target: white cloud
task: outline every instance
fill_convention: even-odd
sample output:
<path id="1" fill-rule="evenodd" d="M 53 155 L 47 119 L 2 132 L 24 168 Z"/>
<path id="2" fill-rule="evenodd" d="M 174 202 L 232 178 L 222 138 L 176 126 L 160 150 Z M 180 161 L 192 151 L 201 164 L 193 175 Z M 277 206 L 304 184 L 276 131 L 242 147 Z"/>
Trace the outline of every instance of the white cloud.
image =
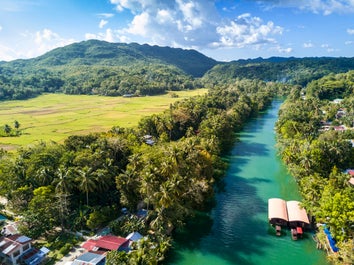
<path id="1" fill-rule="evenodd" d="M 354 13 L 354 0 L 257 0 L 257 2 L 261 3 L 265 8 L 286 7 L 298 8 L 305 11 L 309 11 L 318 14 L 329 15 L 333 13 Z"/>
<path id="2" fill-rule="evenodd" d="M 285 48 L 280 46 L 276 46 L 275 48 L 274 46 L 274 50 L 275 50 L 279 53 L 284 54 L 288 54 L 292 52 L 294 50 L 290 47 Z"/>
<path id="3" fill-rule="evenodd" d="M 0 26 L 0 31 L 2 31 L 2 29 L 3 29 L 1 25 Z"/>
<path id="4" fill-rule="evenodd" d="M 110 0 L 118 12 L 130 11 L 133 17 L 127 27 L 117 30 L 117 35 L 151 44 L 166 45 L 175 47 L 192 48 L 205 48 L 234 47 L 239 48 L 250 46 L 254 49 L 261 49 L 266 45 L 278 45 L 275 37 L 281 35 L 283 31 L 282 27 L 275 25 L 273 21 L 263 22 L 261 18 L 251 16 L 250 14 L 244 14 L 233 20 L 226 18 L 221 18 L 216 7 L 215 0 L 147 0 L 143 1 L 139 0 Z M 99 33 L 103 36 L 106 33 Z"/>
<path id="5" fill-rule="evenodd" d="M 4 42 L 0 43 L 0 60 L 4 60 L 8 61 L 20 58 L 32 58 L 38 56 L 55 48 L 64 46 L 72 43 L 77 40 L 71 39 L 66 39 L 60 36 L 56 33 L 49 29 L 44 29 L 36 32 L 24 32 L 17 37 L 19 37 L 19 41 L 12 45 Z"/>
<path id="6" fill-rule="evenodd" d="M 142 13 L 138 15 L 136 15 L 130 24 L 129 29 L 128 27 L 125 31 L 134 35 L 139 35 L 145 37 L 146 37 L 149 30 L 150 17 L 149 13 L 145 12 Z"/>
<path id="7" fill-rule="evenodd" d="M 100 18 L 106 18 L 106 19 L 110 18 L 114 16 L 114 14 L 110 13 L 100 13 L 96 15 Z"/>
<path id="8" fill-rule="evenodd" d="M 102 40 L 110 42 L 114 42 L 119 41 L 119 39 L 117 35 L 116 31 L 113 30 L 109 28 L 110 29 L 106 29 L 106 31 L 101 33 L 96 34 L 90 33 L 86 33 L 85 35 L 85 39 L 88 40 L 93 39 Z"/>
<path id="9" fill-rule="evenodd" d="M 213 46 L 224 46 L 237 47 L 241 48 L 249 45 L 261 45 L 269 43 L 276 43 L 275 39 L 269 36 L 274 35 L 278 35 L 282 34 L 283 28 L 274 25 L 274 23 L 270 21 L 265 24 L 263 22 L 259 17 L 253 17 L 249 14 L 245 14 L 238 16 L 236 20 L 232 21 L 227 25 L 216 28 L 217 32 L 220 36 L 219 42 L 214 42 Z M 258 46 L 254 47 L 259 48 Z"/>
<path id="10" fill-rule="evenodd" d="M 73 39 L 67 39 L 63 38 L 56 33 L 49 29 L 43 29 L 42 31 L 38 31 L 33 35 L 34 34 L 29 34 L 29 36 L 33 36 L 33 40 L 36 45 L 36 49 L 33 51 L 33 55 L 28 56 L 32 57 L 46 52 L 55 48 L 64 46 L 72 43 L 76 41 Z"/>
<path id="11" fill-rule="evenodd" d="M 314 46 L 312 42 L 306 42 L 308 43 L 304 43 L 303 46 L 305 48 L 313 48 Z"/>
<path id="12" fill-rule="evenodd" d="M 157 11 L 156 18 L 156 20 L 158 24 L 173 24 L 174 22 L 173 14 L 172 14 L 171 10 L 163 9 Z"/>
<path id="13" fill-rule="evenodd" d="M 354 29 L 350 28 L 351 29 L 347 29 L 347 33 L 351 35 L 354 35 Z"/>
<path id="14" fill-rule="evenodd" d="M 345 45 L 350 45 L 354 44 L 354 41 L 345 41 Z"/>
<path id="15" fill-rule="evenodd" d="M 99 24 L 99 28 L 103 28 L 108 22 L 107 20 L 102 19 Z"/>
<path id="16" fill-rule="evenodd" d="M 13 60 L 17 58 L 19 58 L 15 51 L 16 50 L 11 49 L 11 48 L 4 45 L 0 44 L 0 61 L 9 61 Z"/>
<path id="17" fill-rule="evenodd" d="M 330 47 L 329 44 L 321 44 L 321 48 L 329 48 Z"/>

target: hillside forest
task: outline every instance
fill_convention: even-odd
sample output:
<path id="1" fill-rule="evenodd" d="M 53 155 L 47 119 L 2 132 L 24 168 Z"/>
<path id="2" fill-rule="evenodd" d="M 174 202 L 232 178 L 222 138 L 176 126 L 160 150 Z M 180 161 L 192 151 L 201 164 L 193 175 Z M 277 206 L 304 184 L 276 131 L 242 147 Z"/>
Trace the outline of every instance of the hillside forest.
<path id="1" fill-rule="evenodd" d="M 25 99 L 46 93 L 91 94 L 117 96 L 128 94 L 138 96 L 157 94 L 172 90 L 193 89 L 199 87 L 209 87 L 208 94 L 173 103 L 165 112 L 140 119 L 139 126 L 132 128 L 113 127 L 107 132 L 84 135 L 71 135 L 63 143 L 41 142 L 10 152 L 0 150 L 0 195 L 8 200 L 7 209 L 19 217 L 21 233 L 38 240 L 39 244 L 58 250 L 52 257 L 53 260 L 61 259 L 79 240 L 68 232 L 81 230 L 93 232 L 108 225 L 113 234 L 124 236 L 134 230 L 146 235 L 141 243 L 134 245 L 130 253 L 111 251 L 107 257 L 107 264 L 157 264 L 162 262 L 170 249 L 174 232 L 199 212 L 210 211 L 217 185 L 224 175 L 228 165 L 223 158 L 235 141 L 235 136 L 249 119 L 267 108 L 275 97 L 285 98 L 276 127 L 279 154 L 298 183 L 303 197 L 303 204 L 318 223 L 327 223 L 341 251 L 328 257 L 336 264 L 349 264 L 353 259 L 352 249 L 354 230 L 354 190 L 346 170 L 354 167 L 353 129 L 354 111 L 354 64 L 354 58 L 279 58 L 244 60 L 227 63 L 219 63 L 194 51 L 133 44 L 129 45 L 118 45 L 97 41 L 87 41 L 57 49 L 37 58 L 0 63 L 0 100 Z M 146 209 L 143 219 L 136 213 L 137 209 Z M 119 214 L 124 209 L 133 215 Z M 317 235 L 321 241 L 321 229 Z"/>

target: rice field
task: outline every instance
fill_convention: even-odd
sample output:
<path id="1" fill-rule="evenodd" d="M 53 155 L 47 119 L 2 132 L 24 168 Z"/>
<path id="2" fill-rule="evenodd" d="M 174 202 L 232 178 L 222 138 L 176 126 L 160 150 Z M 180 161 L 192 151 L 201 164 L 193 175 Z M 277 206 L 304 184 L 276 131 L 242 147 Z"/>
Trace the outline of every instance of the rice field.
<path id="1" fill-rule="evenodd" d="M 128 127 L 136 126 L 141 118 L 155 113 L 159 113 L 168 108 L 170 104 L 182 99 L 207 93 L 207 89 L 201 89 L 197 90 L 172 92 L 180 96 L 177 98 L 173 97 L 169 94 L 156 96 L 136 97 L 129 98 L 121 97 L 112 97 L 81 95 L 47 94 L 31 99 L 20 101 L 6 101 L 0 102 L 0 126 L 7 124 L 14 128 L 14 121 L 17 120 L 20 124 L 21 135 L 17 137 L 0 137 L 0 148 L 11 150 L 21 146 L 25 146 L 38 141 L 50 141 L 61 142 L 70 135 L 74 135 L 87 134 L 91 132 L 100 132 L 110 130 L 113 126 Z"/>

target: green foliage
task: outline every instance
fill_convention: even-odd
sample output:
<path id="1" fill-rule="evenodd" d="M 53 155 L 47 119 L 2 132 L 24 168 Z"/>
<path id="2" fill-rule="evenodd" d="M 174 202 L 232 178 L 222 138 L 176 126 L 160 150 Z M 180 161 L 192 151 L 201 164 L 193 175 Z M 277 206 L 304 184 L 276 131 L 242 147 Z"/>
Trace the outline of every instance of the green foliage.
<path id="1" fill-rule="evenodd" d="M 349 96 L 354 93 L 354 71 L 348 71 L 350 72 L 339 74 L 332 74 L 325 76 L 321 79 L 315 80 L 308 84 L 307 89 L 307 93 L 309 96 L 316 97 L 322 100 L 333 100 L 337 98 L 344 98 Z"/>
<path id="2" fill-rule="evenodd" d="M 147 218 L 127 217 L 120 218 L 111 224 L 112 231 L 121 235 L 126 235 L 132 231 L 138 231 L 145 235 L 151 234 L 135 245 L 129 254 L 109 254 L 107 263 L 156 264 L 162 261 L 170 245 L 170 235 L 174 228 L 183 226 L 187 218 L 193 216 L 196 211 L 202 211 L 206 209 L 214 194 L 215 182 L 223 176 L 226 166 L 220 156 L 227 152 L 234 139 L 234 135 L 250 117 L 267 107 L 280 86 L 252 80 L 239 80 L 228 86 L 214 89 L 209 95 L 199 96 L 173 104 L 163 113 L 142 119 L 137 128 L 129 129 L 114 127 L 107 133 L 70 136 L 61 144 L 41 142 L 22 149 L 12 156 L 4 155 L 0 161 L 0 184 L 5 184 L 0 189 L 14 206 L 19 202 L 18 214 L 23 215 L 23 231 L 36 238 L 42 236 L 50 238 L 55 228 L 60 226 L 64 229 L 96 229 L 114 218 L 122 207 L 127 207 L 132 213 L 138 208 L 144 207 L 149 213 Z M 155 141 L 152 145 L 146 144 L 144 138 L 147 134 L 152 135 Z M 58 257 L 65 253 L 67 246 L 60 245 L 61 253 Z"/>
<path id="3" fill-rule="evenodd" d="M 43 93 L 63 92 L 69 94 L 94 94 L 110 96 L 117 96 L 126 94 L 147 95 L 154 95 L 164 93 L 169 90 L 193 89 L 201 86 L 193 77 L 200 77 L 217 62 L 193 50 L 186 50 L 154 46 L 133 44 L 111 43 L 95 40 L 90 40 L 55 49 L 34 59 L 20 60 L 4 63 L 0 67 L 0 100 L 25 99 L 37 96 Z"/>
<path id="4" fill-rule="evenodd" d="M 86 223 L 87 227 L 93 230 L 97 229 L 106 225 L 112 220 L 117 218 L 117 214 L 118 210 L 115 208 L 108 206 L 104 206 L 106 207 L 97 208 L 95 209 L 90 213 Z"/>
<path id="5" fill-rule="evenodd" d="M 328 257 L 336 264 L 343 264 L 350 259 L 352 248 L 348 242 L 353 242 L 354 226 L 354 190 L 349 181 L 350 175 L 342 172 L 349 168 L 353 168 L 354 149 L 350 141 L 353 137 L 353 125 L 352 120 L 354 111 L 353 100 L 353 71 L 343 74 L 331 74 L 308 84 L 306 88 L 306 98 L 300 98 L 299 92 L 293 91 L 282 107 L 279 113 L 279 119 L 276 125 L 276 130 L 278 134 L 278 143 L 281 157 L 297 180 L 303 197 L 305 208 L 313 214 L 318 222 L 327 224 L 341 249 L 338 254 Z M 346 131 L 322 130 L 320 121 L 332 122 L 331 126 L 343 123 L 349 117 L 350 122 L 345 124 L 349 127 Z M 327 100 L 338 98 L 345 98 L 341 104 L 335 104 Z M 337 112 L 340 108 L 345 110 L 344 117 L 336 117 Z"/>
<path id="6" fill-rule="evenodd" d="M 60 247 L 59 253 L 63 255 L 64 256 L 69 253 L 73 246 L 71 243 L 66 243 L 61 249 Z"/>
<path id="7" fill-rule="evenodd" d="M 330 73 L 341 73 L 354 69 L 354 58 L 324 58 L 275 58 L 265 59 L 243 60 L 236 61 L 216 65 L 203 76 L 202 81 L 209 87 L 232 82 L 236 79 L 254 79 L 268 81 L 273 81 L 283 83 L 297 84 L 303 86 L 314 80 L 318 79 Z"/>

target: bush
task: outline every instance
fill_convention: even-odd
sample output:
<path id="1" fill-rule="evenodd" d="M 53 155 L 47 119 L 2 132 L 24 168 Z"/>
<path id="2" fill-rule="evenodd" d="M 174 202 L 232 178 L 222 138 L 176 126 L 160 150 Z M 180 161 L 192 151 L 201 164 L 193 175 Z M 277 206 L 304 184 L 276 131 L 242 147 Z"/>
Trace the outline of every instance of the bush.
<path id="1" fill-rule="evenodd" d="M 60 247 L 59 253 L 63 255 L 64 256 L 69 253 L 73 246 L 71 243 L 66 243 L 61 249 Z"/>

